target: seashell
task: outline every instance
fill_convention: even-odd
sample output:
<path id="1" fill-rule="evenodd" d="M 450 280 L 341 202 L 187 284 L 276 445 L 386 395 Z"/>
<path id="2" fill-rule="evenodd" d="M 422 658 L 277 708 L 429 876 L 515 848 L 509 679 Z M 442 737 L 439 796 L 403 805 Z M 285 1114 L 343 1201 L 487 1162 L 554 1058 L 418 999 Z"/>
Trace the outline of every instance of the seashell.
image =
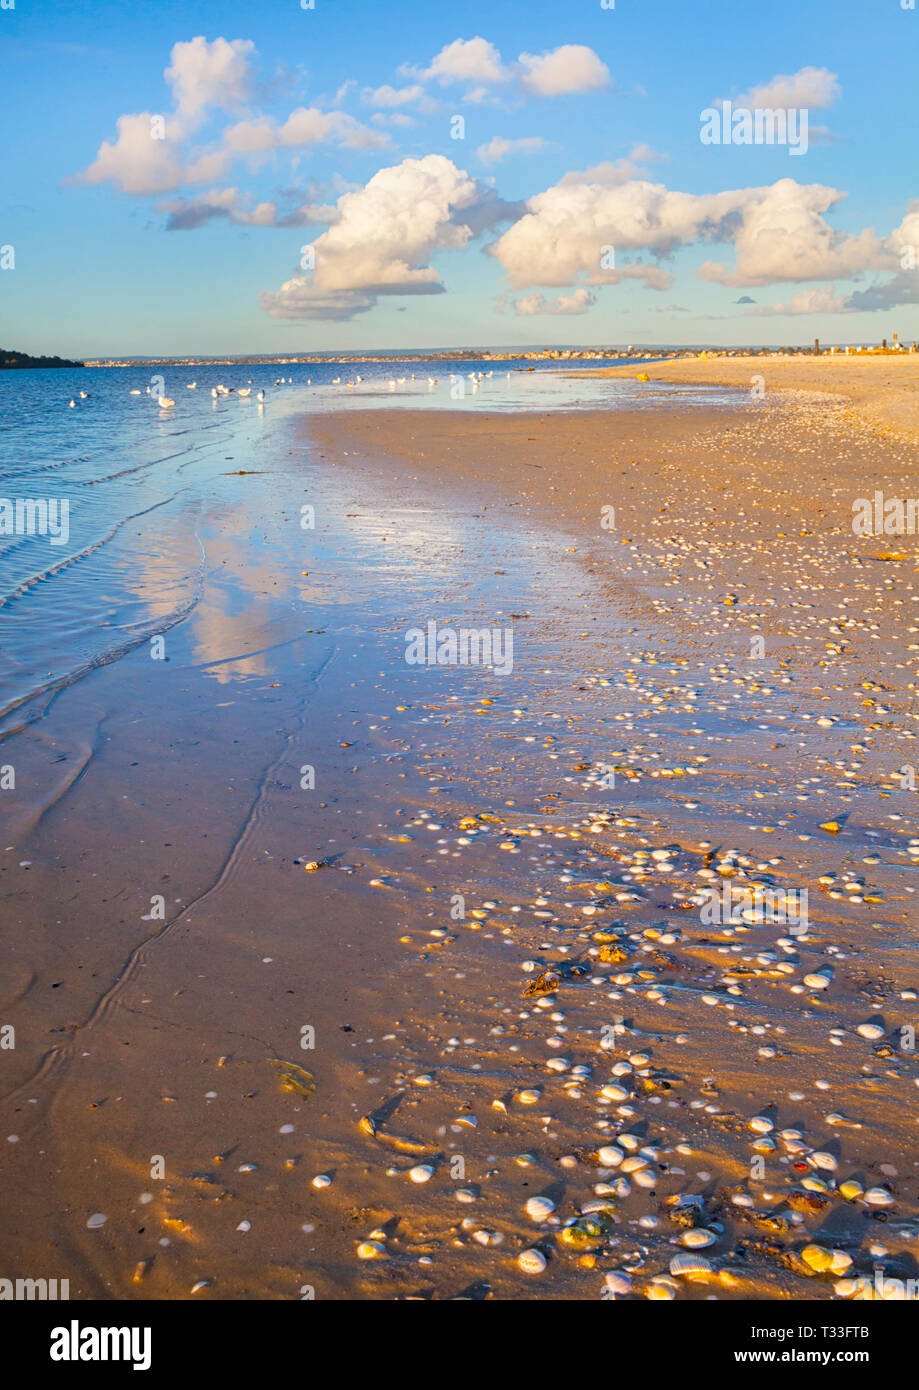
<path id="1" fill-rule="evenodd" d="M 655 1301 L 672 1301 L 676 1295 L 676 1291 L 671 1285 L 655 1280 L 646 1288 L 646 1296 L 648 1300 Z"/>
<path id="2" fill-rule="evenodd" d="M 540 1274 L 547 1268 L 547 1261 L 544 1255 L 537 1249 L 529 1249 L 520 1253 L 517 1260 L 518 1267 L 527 1274 Z"/>
<path id="3" fill-rule="evenodd" d="M 829 1272 L 842 1275 L 852 1265 L 852 1258 L 839 1249 L 830 1250 L 817 1244 L 810 1244 L 801 1251 L 801 1259 L 809 1268 L 818 1273 Z"/>
<path id="4" fill-rule="evenodd" d="M 680 1238 L 682 1244 L 688 1249 L 703 1249 L 717 1242 L 717 1237 L 713 1232 L 699 1228 L 685 1230 Z"/>
<path id="5" fill-rule="evenodd" d="M 828 988 L 831 982 L 830 975 L 818 972 L 805 975 L 803 983 L 809 988 L 813 990 L 822 990 Z"/>
<path id="6" fill-rule="evenodd" d="M 456 1200 L 462 1203 L 466 1204 L 474 1202 L 477 1198 L 475 1192 L 469 1189 L 465 1189 L 461 1188 L 456 1191 L 455 1196 Z"/>
<path id="7" fill-rule="evenodd" d="M 652 1189 L 656 1187 L 658 1182 L 658 1177 L 651 1169 L 643 1169 L 633 1174 L 633 1181 L 637 1187 L 645 1189 Z"/>
<path id="8" fill-rule="evenodd" d="M 382 1245 L 376 1241 L 366 1241 L 360 1243 L 357 1247 L 357 1255 L 359 1259 L 366 1260 L 381 1258 L 387 1258 L 387 1253 Z"/>
<path id="9" fill-rule="evenodd" d="M 707 1276 L 713 1272 L 711 1264 L 705 1257 L 695 1254 L 678 1254 L 671 1259 L 669 1267 L 671 1274 L 677 1277 L 697 1278 Z"/>
<path id="10" fill-rule="evenodd" d="M 648 1167 L 648 1160 L 639 1155 L 632 1155 L 625 1158 L 621 1163 L 621 1169 L 623 1173 L 635 1173 Z"/>
<path id="11" fill-rule="evenodd" d="M 628 1099 L 630 1093 L 626 1088 L 615 1083 L 610 1083 L 601 1088 L 600 1095 L 603 1099 L 613 1101 L 622 1101 Z"/>
<path id="12" fill-rule="evenodd" d="M 824 1151 L 816 1151 L 808 1155 L 807 1162 L 812 1166 L 821 1170 L 831 1172 L 835 1171 L 838 1166 L 837 1161 L 833 1155 Z"/>
<path id="13" fill-rule="evenodd" d="M 866 1040 L 875 1041 L 882 1039 L 885 1035 L 885 1030 L 882 1026 L 868 1022 L 858 1024 L 855 1031 Z"/>
<path id="14" fill-rule="evenodd" d="M 409 1170 L 408 1176 L 413 1183 L 420 1184 L 428 1182 L 433 1175 L 434 1169 L 429 1165 L 416 1165 Z"/>
<path id="15" fill-rule="evenodd" d="M 750 1129 L 759 1134 L 766 1134 L 771 1133 L 774 1128 L 774 1122 L 766 1116 L 759 1115 L 752 1118 L 749 1122 Z"/>
<path id="16" fill-rule="evenodd" d="M 484 1246 L 500 1245 L 504 1240 L 503 1233 L 481 1229 L 474 1232 L 473 1237 L 478 1243 Z"/>
<path id="17" fill-rule="evenodd" d="M 527 1105 L 537 1104 L 542 1094 L 541 1090 L 534 1088 L 528 1088 L 517 1092 L 516 1098 L 519 1103 Z"/>
<path id="18" fill-rule="evenodd" d="M 331 1185 L 332 1180 L 330 1176 L 326 1174 L 317 1174 L 311 1181 L 311 1186 L 316 1189 L 324 1189 Z"/>
<path id="19" fill-rule="evenodd" d="M 623 1155 L 622 1150 L 612 1145 L 608 1145 L 600 1148 L 597 1153 L 597 1157 L 601 1166 L 609 1168 L 614 1168 L 620 1166 L 623 1160 Z"/>
<path id="20" fill-rule="evenodd" d="M 864 1200 L 868 1205 L 880 1207 L 893 1205 L 895 1199 L 891 1193 L 884 1188 L 871 1188 L 864 1193 Z"/>
<path id="21" fill-rule="evenodd" d="M 89 1217 L 86 1223 L 87 1228 L 92 1230 L 99 1229 L 105 1224 L 108 1218 L 105 1214 L 99 1213 L 95 1213 Z"/>
<path id="22" fill-rule="evenodd" d="M 606 1272 L 604 1280 L 604 1288 L 608 1290 L 615 1295 L 628 1294 L 632 1288 L 632 1280 L 627 1273 L 620 1271 Z"/>
<path id="23" fill-rule="evenodd" d="M 543 1221 L 555 1211 L 555 1203 L 545 1197 L 535 1196 L 528 1199 L 525 1205 L 526 1214 L 534 1221 Z"/>
<path id="24" fill-rule="evenodd" d="M 854 1200 L 863 1195 L 864 1189 L 861 1183 L 854 1179 L 849 1179 L 839 1185 L 839 1193 L 848 1200 Z"/>

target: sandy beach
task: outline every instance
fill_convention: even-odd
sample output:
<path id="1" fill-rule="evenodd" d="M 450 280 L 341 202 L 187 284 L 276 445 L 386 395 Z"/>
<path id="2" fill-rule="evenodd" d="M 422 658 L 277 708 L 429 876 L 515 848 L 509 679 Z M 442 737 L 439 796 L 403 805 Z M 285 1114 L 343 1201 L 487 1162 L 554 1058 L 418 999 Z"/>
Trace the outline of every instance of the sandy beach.
<path id="1" fill-rule="evenodd" d="M 5 1180 L 18 1195 L 1 1218 L 8 1267 L 70 1278 L 72 1298 L 333 1299 L 843 1299 L 916 1274 L 919 1209 L 915 1161 L 916 837 L 916 537 L 854 535 L 853 502 L 914 489 L 916 449 L 833 401 L 768 393 L 717 407 L 649 394 L 639 408 L 516 413 L 374 409 L 256 423 L 217 450 L 198 491 L 160 526 L 202 550 L 196 606 L 168 630 L 168 662 L 152 663 L 145 647 L 53 693 L 36 719 L 18 709 L 4 746 L 26 793 L 7 822 L 3 1017 L 17 1024 L 2 1101 Z M 512 665 L 407 662 L 407 632 L 431 625 L 513 634 Z M 305 502 L 316 507 L 312 531 L 297 522 Z"/>
<path id="2" fill-rule="evenodd" d="M 799 392 L 837 396 L 853 415 L 882 430 L 894 431 L 913 441 L 919 436 L 919 354 L 849 355 L 842 352 L 831 354 L 824 351 L 818 358 L 805 355 L 759 355 L 686 359 L 652 364 L 635 368 L 618 366 L 600 370 L 612 377 L 631 377 L 644 370 L 653 381 L 730 386 L 751 389 L 755 378 L 761 378 L 764 391 Z"/>

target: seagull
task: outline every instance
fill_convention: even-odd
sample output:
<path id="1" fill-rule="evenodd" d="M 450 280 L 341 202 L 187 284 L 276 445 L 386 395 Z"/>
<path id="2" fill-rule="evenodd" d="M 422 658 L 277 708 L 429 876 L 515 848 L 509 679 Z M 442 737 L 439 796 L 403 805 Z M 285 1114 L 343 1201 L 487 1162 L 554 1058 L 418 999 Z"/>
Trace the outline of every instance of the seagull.
<path id="1" fill-rule="evenodd" d="M 138 389 L 132 389 L 129 394 L 136 396 L 141 394 L 141 391 Z"/>
<path id="2" fill-rule="evenodd" d="M 87 399 L 89 394 L 82 390 L 80 390 L 79 393 L 81 399 Z"/>
<path id="3" fill-rule="evenodd" d="M 398 384 L 403 385 L 401 384 L 406 384 L 406 379 L 407 378 L 403 377 L 398 379 Z"/>
<path id="4" fill-rule="evenodd" d="M 333 379 L 332 385 L 333 384 L 340 384 L 341 380 L 341 378 L 340 377 Z"/>
<path id="5" fill-rule="evenodd" d="M 197 384 L 196 381 L 191 383 L 187 383 L 187 389 L 196 389 Z"/>
<path id="6" fill-rule="evenodd" d="M 364 380 L 362 376 L 358 374 L 355 379 L 356 379 L 356 382 L 360 383 Z"/>
<path id="7" fill-rule="evenodd" d="M 396 384 L 395 380 L 390 379 L 388 384 L 391 391 L 395 391 Z"/>
<path id="8" fill-rule="evenodd" d="M 168 409 L 174 406 L 176 402 L 172 399 L 164 396 L 160 396 L 157 398 L 159 407 L 164 409 Z"/>
<path id="9" fill-rule="evenodd" d="M 308 378 L 307 381 L 307 385 L 311 385 L 311 378 Z"/>
<path id="10" fill-rule="evenodd" d="M 69 403 L 69 407 L 71 408 L 75 408 L 76 404 L 75 400 L 71 399 Z"/>
<path id="11" fill-rule="evenodd" d="M 431 377 L 428 377 L 428 381 L 429 389 L 433 388 L 435 383 L 435 379 Z"/>
<path id="12" fill-rule="evenodd" d="M 212 398 L 216 400 L 218 397 L 219 393 L 216 387 L 211 389 Z"/>
<path id="13" fill-rule="evenodd" d="M 243 398 L 248 397 L 251 393 L 251 388 L 240 388 L 237 393 L 239 397 Z"/>
<path id="14" fill-rule="evenodd" d="M 257 400 L 259 404 L 263 404 L 265 400 L 265 394 L 264 390 L 259 390 L 257 394 Z"/>

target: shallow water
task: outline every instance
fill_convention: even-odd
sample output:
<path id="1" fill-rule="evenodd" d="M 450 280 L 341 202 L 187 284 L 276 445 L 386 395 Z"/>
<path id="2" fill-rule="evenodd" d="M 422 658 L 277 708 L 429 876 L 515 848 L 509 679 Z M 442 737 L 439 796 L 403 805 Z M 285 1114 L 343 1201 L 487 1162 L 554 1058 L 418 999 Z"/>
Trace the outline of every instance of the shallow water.
<path id="1" fill-rule="evenodd" d="M 95 666 L 115 659 L 186 617 L 200 598 L 202 553 L 189 519 L 229 495 L 225 475 L 244 466 L 286 420 L 327 410 L 388 405 L 500 410 L 570 409 L 601 402 L 613 409 L 656 399 L 652 384 L 577 379 L 542 369 L 530 372 L 513 362 L 500 372 L 489 363 L 359 363 L 364 382 L 346 386 L 358 369 L 352 364 L 272 365 L 186 369 L 150 367 L 7 371 L 0 375 L 0 499 L 41 499 L 55 507 L 50 535 L 0 534 L 0 730 L 17 726 L 55 690 Z M 684 388 L 678 398 L 696 402 L 729 400 L 732 393 Z M 253 392 L 249 397 L 212 399 L 210 391 L 218 382 Z M 173 409 L 161 410 L 145 392 L 150 384 L 176 401 Z M 494 374 L 475 386 L 467 374 L 488 371 Z M 268 394 L 264 407 L 255 398 L 260 388 Z M 282 371 L 293 384 L 274 385 Z M 389 379 L 406 378 L 390 392 Z"/>

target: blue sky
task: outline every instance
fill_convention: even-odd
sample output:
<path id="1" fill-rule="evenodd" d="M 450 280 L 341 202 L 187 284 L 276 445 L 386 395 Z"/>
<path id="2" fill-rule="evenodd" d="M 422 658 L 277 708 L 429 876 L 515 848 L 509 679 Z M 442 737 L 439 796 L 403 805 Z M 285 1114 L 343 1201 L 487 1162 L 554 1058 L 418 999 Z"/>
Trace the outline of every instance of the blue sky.
<path id="1" fill-rule="evenodd" d="M 919 13 L 894 0 L 775 0 L 768 6 L 677 0 L 513 4 L 470 0 L 459 7 L 359 0 L 273 0 L 273 4 L 119 4 L 17 1 L 0 14 L 0 42 L 8 124 L 0 212 L 0 244 L 14 247 L 15 268 L 0 272 L 0 346 L 81 356 L 560 343 L 782 343 L 919 337 L 919 186 L 914 99 Z M 807 152 L 795 156 L 787 144 L 703 144 L 699 113 L 725 98 L 741 108 L 807 111 Z"/>

